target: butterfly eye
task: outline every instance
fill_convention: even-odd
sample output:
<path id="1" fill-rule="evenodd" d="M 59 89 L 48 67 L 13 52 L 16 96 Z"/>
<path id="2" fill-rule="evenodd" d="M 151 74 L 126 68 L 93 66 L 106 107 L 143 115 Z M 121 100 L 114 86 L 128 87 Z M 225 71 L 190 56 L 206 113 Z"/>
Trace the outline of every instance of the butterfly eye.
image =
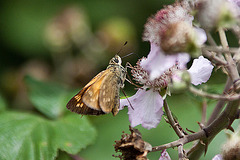
<path id="1" fill-rule="evenodd" d="M 119 63 L 119 61 L 117 58 L 115 59 L 114 60 L 115 63 Z"/>

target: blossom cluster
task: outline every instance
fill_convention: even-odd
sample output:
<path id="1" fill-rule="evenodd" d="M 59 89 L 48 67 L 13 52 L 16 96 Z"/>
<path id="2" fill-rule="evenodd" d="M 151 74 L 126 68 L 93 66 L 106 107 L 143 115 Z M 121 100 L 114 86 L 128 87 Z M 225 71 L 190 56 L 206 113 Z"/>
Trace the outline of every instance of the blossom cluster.
<path id="1" fill-rule="evenodd" d="M 141 85 L 135 94 L 127 99 L 120 99 L 120 109 L 122 109 L 126 106 L 128 106 L 128 110 L 129 120 L 132 128 L 139 125 L 147 129 L 156 128 L 160 122 L 164 113 L 163 109 L 166 97 L 171 95 L 171 92 L 178 90 L 185 90 L 191 85 L 200 85 L 207 82 L 211 76 L 214 65 L 206 58 L 202 54 L 202 48 L 206 47 L 205 43 L 207 40 L 207 32 L 220 28 L 227 28 L 233 26 L 239 26 L 240 8 L 240 0 L 197 0 L 193 2 L 186 0 L 183 1 L 174 3 L 174 4 L 166 6 L 148 19 L 145 25 L 143 36 L 143 40 L 150 43 L 150 50 L 147 56 L 140 59 L 134 67 L 130 67 L 133 79 L 139 84 Z M 166 150 L 163 150 L 160 159 L 171 159 Z M 222 155 L 217 155 L 214 159 L 222 159 Z M 188 64 L 192 58 L 193 59 L 192 64 Z M 191 13 L 196 13 L 194 17 Z M 186 67 L 191 65 L 191 67 Z"/>
<path id="2" fill-rule="evenodd" d="M 165 95 L 159 94 L 166 89 L 174 81 L 180 80 L 184 77 L 179 77 L 177 73 L 186 69 L 190 75 L 192 84 L 198 85 L 207 81 L 211 74 L 213 67 L 209 60 L 208 60 L 202 56 L 200 56 L 194 60 L 191 68 L 187 70 L 187 64 L 190 60 L 190 55 L 187 46 L 194 44 L 195 47 L 201 47 L 206 40 L 206 34 L 201 28 L 197 28 L 192 25 L 193 18 L 189 13 L 189 9 L 188 5 L 180 4 L 178 3 L 172 6 L 167 6 L 163 9 L 157 12 L 153 17 L 149 18 L 145 26 L 145 30 L 143 35 L 143 39 L 150 42 L 150 51 L 147 58 L 142 58 L 137 62 L 136 66 L 132 67 L 132 76 L 136 82 L 142 85 L 138 90 L 135 95 L 127 99 L 120 99 L 121 110 L 124 106 L 128 106 L 129 119 L 132 127 L 134 127 L 140 124 L 145 128 L 149 129 L 157 127 L 163 114 L 163 106 Z M 178 46 L 181 44 L 179 49 L 173 46 Z M 171 27 L 172 25 L 178 26 L 180 27 Z M 166 46 L 162 46 L 163 42 Z M 129 100 L 131 104 L 127 101 Z"/>

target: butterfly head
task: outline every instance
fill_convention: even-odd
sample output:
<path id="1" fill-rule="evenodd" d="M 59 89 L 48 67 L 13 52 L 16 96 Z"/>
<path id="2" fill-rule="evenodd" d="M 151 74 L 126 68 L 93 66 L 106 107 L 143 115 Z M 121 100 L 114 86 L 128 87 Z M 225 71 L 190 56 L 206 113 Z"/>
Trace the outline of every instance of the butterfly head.
<path id="1" fill-rule="evenodd" d="M 109 65 L 121 65 L 122 61 L 120 57 L 117 55 L 116 55 L 110 60 Z"/>

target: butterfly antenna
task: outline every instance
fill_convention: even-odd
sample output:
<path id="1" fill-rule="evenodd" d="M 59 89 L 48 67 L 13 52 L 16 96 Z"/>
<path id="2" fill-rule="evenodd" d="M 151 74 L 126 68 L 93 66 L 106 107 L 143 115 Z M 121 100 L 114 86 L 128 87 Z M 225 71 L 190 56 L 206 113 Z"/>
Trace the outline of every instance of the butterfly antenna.
<path id="1" fill-rule="evenodd" d="M 120 58 L 122 58 L 122 59 L 131 55 L 135 54 L 137 53 L 130 53 L 126 55 Z"/>
<path id="2" fill-rule="evenodd" d="M 123 48 L 128 42 L 126 41 L 117 53 L 117 55 L 121 52 Z"/>

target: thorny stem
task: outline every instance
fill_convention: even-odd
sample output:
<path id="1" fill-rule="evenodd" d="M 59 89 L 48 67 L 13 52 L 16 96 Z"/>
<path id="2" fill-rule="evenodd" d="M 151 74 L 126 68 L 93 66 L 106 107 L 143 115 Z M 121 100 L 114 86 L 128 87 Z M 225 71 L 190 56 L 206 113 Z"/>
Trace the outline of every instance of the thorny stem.
<path id="1" fill-rule="evenodd" d="M 214 121 L 221 112 L 225 104 L 225 101 L 223 100 L 219 100 L 214 109 L 213 112 L 212 112 L 210 117 L 207 123 L 207 125 L 208 125 Z M 224 89 L 223 92 L 223 94 L 228 91 L 232 84 L 232 82 L 230 78 L 228 78 Z"/>
<path id="2" fill-rule="evenodd" d="M 227 101 L 232 101 L 240 99 L 240 94 L 230 95 L 225 95 L 211 94 L 195 88 L 196 87 L 190 86 L 189 89 L 191 92 L 195 94 L 203 97 L 207 97 L 207 98 L 220 100 Z"/>
<path id="3" fill-rule="evenodd" d="M 190 149 L 187 154 L 189 159 L 199 159 L 203 152 L 214 137 L 222 130 L 226 128 L 230 128 L 233 121 L 237 118 L 239 118 L 239 108 L 240 101 L 238 93 L 230 97 L 223 95 L 211 94 L 203 92 L 198 90 L 193 87 L 190 87 L 190 90 L 196 94 L 210 98 L 218 99 L 219 101 L 214 110 L 208 122 L 208 126 L 198 132 L 194 133 L 190 135 L 186 135 L 178 140 L 162 145 L 158 146 L 152 148 L 152 151 L 158 151 L 169 148 L 178 147 L 179 154 L 179 158 L 182 159 L 182 146 L 187 143 L 197 140 L 201 140 L 197 144 Z M 230 52 L 226 52 L 225 55 L 227 62 L 226 64 L 223 60 L 219 60 L 219 62 L 223 62 L 226 67 L 230 78 L 228 78 L 223 94 L 228 91 L 233 84 L 231 83 L 239 79 L 239 77 L 236 65 L 231 56 Z M 224 31 L 220 28 L 219 32 L 224 51 L 228 49 L 228 45 Z M 166 112 L 169 117 L 171 116 L 171 112 L 168 112 L 168 107 L 166 102 L 164 106 Z M 224 111 L 220 114 L 220 113 L 224 105 L 224 101 L 229 101 Z M 174 127 L 174 118 L 170 124 Z M 237 89 L 237 93 L 240 91 Z M 170 122 L 171 118 L 168 118 Z M 179 134 L 175 131 L 178 135 Z M 217 117 L 219 115 L 221 116 Z"/>
<path id="4" fill-rule="evenodd" d="M 183 145 L 179 145 L 178 148 L 178 154 L 179 160 L 183 160 L 185 156 L 184 155 L 183 149 Z"/>
<path id="5" fill-rule="evenodd" d="M 229 64 L 225 67 L 228 69 L 229 76 L 232 80 L 233 81 L 237 80 L 239 77 L 237 67 L 233 59 L 232 58 L 231 54 L 227 53 L 226 52 L 225 56 L 228 63 Z M 221 27 L 219 30 L 220 39 L 224 50 L 225 48 L 226 50 L 229 49 L 229 48 L 225 32 L 224 31 Z M 236 77 L 238 78 L 235 78 Z"/>
<path id="6" fill-rule="evenodd" d="M 208 59 L 214 63 L 214 64 L 219 65 L 223 65 L 223 66 L 227 65 L 227 62 L 223 59 L 215 55 L 212 55 L 214 54 L 205 49 L 202 49 L 202 53 L 204 56 L 210 58 Z"/>
<path id="7" fill-rule="evenodd" d="M 205 130 L 208 138 L 202 141 L 206 144 L 209 144 L 214 137 L 222 130 L 228 127 L 233 122 L 236 117 L 236 112 L 239 106 L 239 100 L 235 101 L 229 102 L 226 108 L 219 117 L 208 126 L 203 130 Z M 206 145 L 205 147 L 202 143 L 198 142 L 198 143 L 195 147 L 194 145 L 194 150 L 192 153 L 188 152 L 188 154 L 190 154 L 188 158 L 191 159 L 199 159 L 205 149 Z"/>
<path id="8" fill-rule="evenodd" d="M 239 52 L 239 48 L 229 48 L 225 49 L 227 48 L 223 49 L 225 48 L 218 46 L 206 46 L 202 47 L 202 49 L 218 53 L 227 53 L 238 54 Z"/>
<path id="9" fill-rule="evenodd" d="M 206 151 L 206 147 L 216 135 L 222 130 L 226 128 L 230 128 L 232 123 L 236 118 L 236 114 L 238 110 L 240 102 L 240 99 L 239 99 L 232 101 L 228 102 L 228 103 L 225 109 L 220 115 L 220 116 L 211 123 L 203 130 L 207 132 L 206 133 L 207 139 L 202 139 L 203 143 L 208 144 L 205 146 L 200 142 L 201 140 L 188 152 L 188 158 L 191 159 L 199 159 L 203 152 Z M 226 67 L 232 83 L 233 82 L 239 79 L 239 76 L 236 64 L 235 63 L 232 58 L 232 56 L 228 53 L 226 53 L 225 56 L 228 63 Z M 228 49 L 228 45 L 226 37 L 224 30 L 220 27 L 219 32 L 220 38 L 222 45 L 224 49 Z M 237 90 L 238 94 L 239 90 Z"/>
<path id="10" fill-rule="evenodd" d="M 164 150 L 164 149 L 176 147 L 180 145 L 184 145 L 185 144 L 196 140 L 201 139 L 206 137 L 205 131 L 204 130 L 200 130 L 199 132 L 194 133 L 190 135 L 186 135 L 186 136 L 177 140 L 163 145 L 157 146 L 152 148 L 152 152 Z"/>
<path id="11" fill-rule="evenodd" d="M 164 108 L 164 109 L 166 113 L 169 123 L 172 127 L 178 136 L 180 138 L 184 137 L 184 133 L 179 129 L 177 123 L 175 121 L 169 108 L 166 100 L 164 100 L 164 106 L 163 104 Z"/>
<path id="12" fill-rule="evenodd" d="M 206 121 L 207 105 L 207 104 L 206 100 L 203 100 L 202 107 L 202 114 L 201 123 L 205 125 Z"/>

